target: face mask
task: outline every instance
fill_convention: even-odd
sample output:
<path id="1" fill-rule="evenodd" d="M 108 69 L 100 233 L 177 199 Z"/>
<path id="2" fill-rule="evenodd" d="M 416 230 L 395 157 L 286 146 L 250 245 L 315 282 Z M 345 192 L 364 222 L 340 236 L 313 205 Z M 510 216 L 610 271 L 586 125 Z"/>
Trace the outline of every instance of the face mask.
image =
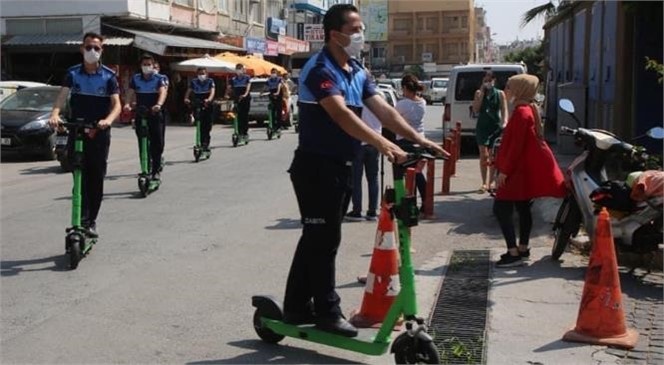
<path id="1" fill-rule="evenodd" d="M 493 88 L 492 87 L 492 83 L 490 82 L 485 82 L 484 84 L 484 88 L 487 89 Z"/>
<path id="2" fill-rule="evenodd" d="M 358 57 L 363 49 L 364 47 L 364 33 L 358 32 L 348 36 L 350 39 L 350 45 L 343 47 L 345 52 L 347 53 L 349 57 Z"/>
<path id="3" fill-rule="evenodd" d="M 242 70 L 238 70 L 236 71 L 237 75 L 241 75 L 245 72 Z"/>
<path id="4" fill-rule="evenodd" d="M 155 73 L 153 67 L 154 66 L 141 66 L 142 72 L 147 75 Z"/>
<path id="5" fill-rule="evenodd" d="M 99 62 L 101 55 L 101 51 L 98 52 L 93 49 L 89 50 L 85 50 L 84 53 L 84 59 L 86 63 L 91 64 Z"/>
<path id="6" fill-rule="evenodd" d="M 277 75 L 275 74 L 271 74 L 271 78 L 273 78 L 273 79 L 277 77 Z"/>
<path id="7" fill-rule="evenodd" d="M 205 81 L 207 77 L 206 75 L 198 75 L 199 82 L 200 81 Z"/>

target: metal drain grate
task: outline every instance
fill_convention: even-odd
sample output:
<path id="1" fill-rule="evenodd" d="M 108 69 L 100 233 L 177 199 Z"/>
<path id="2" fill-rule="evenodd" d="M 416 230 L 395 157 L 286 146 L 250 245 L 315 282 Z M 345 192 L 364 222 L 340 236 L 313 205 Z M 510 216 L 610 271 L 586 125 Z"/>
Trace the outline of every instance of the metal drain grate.
<path id="1" fill-rule="evenodd" d="M 452 254 L 445 278 L 442 284 L 431 319 L 428 332 L 434 337 L 434 342 L 440 354 L 441 364 L 485 364 L 485 349 L 484 345 L 490 268 L 490 250 L 455 250 Z"/>

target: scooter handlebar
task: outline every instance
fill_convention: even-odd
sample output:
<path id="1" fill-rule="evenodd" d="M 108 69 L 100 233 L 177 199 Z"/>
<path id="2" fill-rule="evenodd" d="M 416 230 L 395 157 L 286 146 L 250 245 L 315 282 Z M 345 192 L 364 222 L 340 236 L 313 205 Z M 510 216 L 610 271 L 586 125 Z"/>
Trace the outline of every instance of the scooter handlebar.
<path id="1" fill-rule="evenodd" d="M 67 128 L 70 129 L 82 128 L 93 129 L 97 128 L 98 120 L 92 121 L 82 118 L 76 118 L 75 117 L 74 122 L 68 121 L 61 121 L 58 123 L 59 125 Z"/>
<path id="2" fill-rule="evenodd" d="M 578 130 L 576 129 L 571 128 L 564 126 L 563 125 L 560 129 L 560 132 L 563 134 L 570 135 L 574 135 L 576 134 Z"/>

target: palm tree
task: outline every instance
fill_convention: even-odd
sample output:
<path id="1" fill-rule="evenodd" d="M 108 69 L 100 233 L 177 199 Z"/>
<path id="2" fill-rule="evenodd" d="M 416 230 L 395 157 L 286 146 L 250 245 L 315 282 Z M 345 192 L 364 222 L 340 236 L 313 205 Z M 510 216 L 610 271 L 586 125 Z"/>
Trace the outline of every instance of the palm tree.
<path id="1" fill-rule="evenodd" d="M 533 8 L 524 13 L 522 17 L 522 21 L 521 26 L 522 28 L 535 19 L 542 16 L 546 19 L 556 15 L 561 11 L 569 7 L 574 0 L 560 0 L 556 2 L 559 4 L 555 4 L 554 1 L 550 0 L 549 2 Z"/>

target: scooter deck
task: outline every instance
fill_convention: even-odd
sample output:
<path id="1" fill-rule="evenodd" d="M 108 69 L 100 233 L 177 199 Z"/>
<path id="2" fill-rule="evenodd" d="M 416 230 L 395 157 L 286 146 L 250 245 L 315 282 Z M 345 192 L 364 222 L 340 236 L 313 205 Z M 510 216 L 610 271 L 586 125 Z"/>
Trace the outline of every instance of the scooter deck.
<path id="1" fill-rule="evenodd" d="M 312 342 L 374 356 L 378 356 L 386 353 L 392 340 L 389 338 L 384 342 L 374 342 L 375 331 L 370 331 L 362 332 L 356 337 L 347 337 L 323 331 L 315 328 L 314 325 L 303 325 L 299 326 L 287 324 L 281 321 L 265 318 L 261 318 L 263 325 L 274 332 L 284 336 L 302 339 Z"/>

